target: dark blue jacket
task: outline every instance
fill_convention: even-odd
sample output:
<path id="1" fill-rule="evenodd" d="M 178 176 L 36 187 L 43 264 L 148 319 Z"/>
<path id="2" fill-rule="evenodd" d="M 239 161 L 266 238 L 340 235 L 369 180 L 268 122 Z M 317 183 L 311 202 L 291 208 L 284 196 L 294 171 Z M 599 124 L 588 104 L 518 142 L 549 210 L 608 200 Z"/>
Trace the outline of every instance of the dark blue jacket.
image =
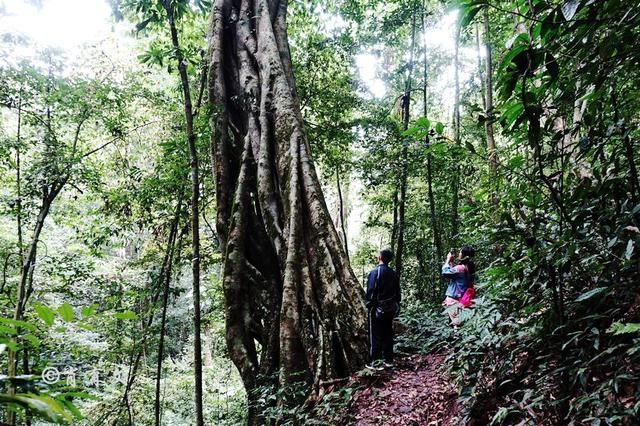
<path id="1" fill-rule="evenodd" d="M 386 265 L 379 265 L 369 273 L 368 278 L 366 295 L 365 299 L 367 307 L 373 307 L 379 301 L 390 299 L 394 300 L 399 303 L 401 300 L 401 295 L 398 275 L 393 269 Z M 376 287 L 376 281 L 379 272 L 379 276 L 377 286 L 377 290 L 373 291 Z"/>

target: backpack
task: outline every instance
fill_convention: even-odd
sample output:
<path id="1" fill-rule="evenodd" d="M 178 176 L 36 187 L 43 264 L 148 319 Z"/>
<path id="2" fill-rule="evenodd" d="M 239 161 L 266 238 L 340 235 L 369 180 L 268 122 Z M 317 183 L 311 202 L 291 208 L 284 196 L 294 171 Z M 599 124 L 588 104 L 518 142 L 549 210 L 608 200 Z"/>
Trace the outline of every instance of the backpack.
<path id="1" fill-rule="evenodd" d="M 473 302 L 474 297 L 475 299 L 475 288 L 473 287 L 468 287 L 458 302 L 465 308 L 468 308 Z"/>
<path id="2" fill-rule="evenodd" d="M 461 297 L 458 302 L 465 308 L 467 308 L 472 305 L 474 299 L 476 294 L 474 286 L 473 278 L 474 277 L 470 276 L 468 267 L 465 264 L 465 277 L 468 281 L 469 285 Z"/>

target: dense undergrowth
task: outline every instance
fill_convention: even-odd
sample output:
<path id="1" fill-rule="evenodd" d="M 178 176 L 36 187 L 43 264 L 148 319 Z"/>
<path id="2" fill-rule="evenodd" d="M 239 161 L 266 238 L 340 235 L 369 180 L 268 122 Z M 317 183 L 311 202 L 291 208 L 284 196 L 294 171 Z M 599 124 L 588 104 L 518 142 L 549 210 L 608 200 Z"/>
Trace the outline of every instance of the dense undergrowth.
<path id="1" fill-rule="evenodd" d="M 584 292 L 568 305 L 565 325 L 554 326 L 551 310 L 532 312 L 511 310 L 499 295 L 492 295 L 490 288 L 497 283 L 486 282 L 480 289 L 482 296 L 477 299 L 475 307 L 464 312 L 465 322 L 457 331 L 449 327 L 446 318 L 435 310 L 414 310 L 403 319 L 409 327 L 398 343 L 401 350 L 426 352 L 445 351 L 450 353 L 447 362 L 448 372 L 458 386 L 463 407 L 462 424 L 634 424 L 640 409 L 638 382 L 640 341 L 636 330 L 618 325 L 620 320 L 637 320 L 639 304 L 637 300 L 627 303 L 621 302 L 614 289 Z"/>

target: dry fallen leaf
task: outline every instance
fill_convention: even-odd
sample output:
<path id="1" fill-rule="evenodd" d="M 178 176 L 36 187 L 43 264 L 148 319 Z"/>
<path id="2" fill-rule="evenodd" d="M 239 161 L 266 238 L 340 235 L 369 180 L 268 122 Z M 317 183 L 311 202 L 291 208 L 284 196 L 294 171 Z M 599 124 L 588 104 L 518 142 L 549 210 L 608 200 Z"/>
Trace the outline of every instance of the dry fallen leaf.
<path id="1" fill-rule="evenodd" d="M 445 358 L 444 354 L 431 354 L 429 355 L 413 355 L 398 359 L 396 368 L 392 371 L 383 371 L 382 380 L 372 383 L 364 383 L 365 389 L 358 391 L 353 400 L 350 410 L 353 419 L 357 420 L 355 424 L 360 426 L 377 424 L 396 425 L 423 425 L 430 424 L 447 425 L 457 414 L 458 408 L 456 400 L 457 395 L 454 388 L 446 374 L 440 370 Z"/>

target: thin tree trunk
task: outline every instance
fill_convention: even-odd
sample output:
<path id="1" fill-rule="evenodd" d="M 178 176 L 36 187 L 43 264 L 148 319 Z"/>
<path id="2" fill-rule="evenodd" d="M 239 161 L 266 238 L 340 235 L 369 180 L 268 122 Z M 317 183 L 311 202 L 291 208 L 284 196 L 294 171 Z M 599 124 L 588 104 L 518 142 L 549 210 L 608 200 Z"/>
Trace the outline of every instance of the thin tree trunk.
<path id="1" fill-rule="evenodd" d="M 492 193 L 492 197 L 495 198 L 495 181 L 497 177 L 497 166 L 498 160 L 495 143 L 493 124 L 494 120 L 493 101 L 493 83 L 492 50 L 490 42 L 490 29 L 488 7 L 484 9 L 484 41 L 486 53 L 485 66 L 485 80 L 484 84 L 486 92 L 485 99 L 485 129 L 487 145 L 487 151 L 489 159 L 490 178 L 493 186 Z"/>
<path id="2" fill-rule="evenodd" d="M 37 246 L 44 223 L 49 211 L 52 200 L 47 197 L 43 197 L 42 204 L 36 222 L 26 259 L 22 268 L 20 281 L 18 287 L 18 293 L 16 299 L 13 319 L 17 321 L 22 321 L 24 317 L 24 313 L 28 296 L 28 289 L 32 286 L 33 276 L 37 255 Z M 14 377 L 17 375 L 18 355 L 17 351 L 10 350 L 8 354 L 8 377 Z M 15 424 L 16 417 L 14 412 L 9 412 L 7 418 L 7 423 L 11 424 Z M 16 390 L 15 385 L 9 385 L 9 394 L 15 394 Z M 20 328 L 16 327 L 17 331 L 16 336 L 20 335 Z M 16 346 L 19 342 L 17 336 L 14 340 Z"/>
<path id="3" fill-rule="evenodd" d="M 479 25 L 477 22 L 474 26 L 475 32 L 476 47 L 477 55 L 478 69 L 478 73 L 480 84 L 480 89 L 482 101 L 483 108 L 486 113 L 487 107 L 487 102 L 485 88 L 486 84 L 483 70 L 481 53 L 480 36 L 480 32 Z M 486 32 L 485 35 L 486 38 Z"/>
<path id="4" fill-rule="evenodd" d="M 17 196 L 16 205 L 16 213 L 18 240 L 18 263 L 21 271 L 24 267 L 24 258 L 23 235 L 22 230 L 23 226 L 22 221 L 22 212 L 21 157 L 21 135 L 22 113 L 22 92 L 20 92 L 18 104 L 18 118 L 16 144 L 16 192 Z M 24 347 L 23 362 L 23 374 L 29 374 L 29 365 L 28 348 Z M 31 425 L 31 420 L 28 411 L 26 421 L 27 426 Z M 15 392 L 15 388 L 11 387 L 11 392 Z M 17 367 L 13 374 L 17 374 Z M 15 423 L 15 418 L 10 420 Z M 17 362 L 17 360 L 12 362 Z"/>
<path id="5" fill-rule="evenodd" d="M 245 0 L 238 5 L 228 0 L 215 0 L 210 23 L 209 100 L 217 200 L 217 230 L 224 261 L 223 283 L 226 311 L 226 336 L 229 353 L 243 380 L 249 400 L 249 423 L 260 423 L 260 407 L 253 391 L 258 386 L 268 384 L 277 386 L 302 380 L 310 385 L 309 398 L 317 395 L 320 381 L 345 376 L 361 367 L 366 357 L 366 317 L 359 284 L 350 266 L 344 248 L 329 214 L 313 164 L 296 93 L 286 32 L 287 0 Z M 279 373 L 277 382 L 268 379 Z"/>
<path id="6" fill-rule="evenodd" d="M 453 121 L 454 141 L 457 146 L 461 145 L 460 132 L 460 92 L 459 69 L 459 48 L 461 32 L 461 25 L 458 18 L 456 31 L 455 42 L 454 65 L 454 73 L 455 91 L 454 100 Z M 456 164 L 452 181 L 452 224 L 451 241 L 456 243 L 459 226 L 459 215 L 458 211 L 459 207 L 460 168 L 460 164 Z"/>
<path id="7" fill-rule="evenodd" d="M 629 166 L 629 178 L 631 190 L 631 199 L 635 205 L 638 199 L 638 196 L 640 192 L 640 185 L 638 171 L 635 163 L 633 142 L 630 137 L 628 133 L 623 128 L 623 139 L 625 151 L 625 155 L 627 159 Z"/>
<path id="8" fill-rule="evenodd" d="M 341 228 L 343 237 L 346 256 L 349 257 L 348 245 L 346 228 L 345 224 L 344 205 L 341 186 L 340 179 L 340 171 L 339 167 L 336 167 L 336 181 L 338 197 L 339 205 L 339 211 Z"/>
<path id="9" fill-rule="evenodd" d="M 162 311 L 161 318 L 160 337 L 158 345 L 158 350 L 156 376 L 155 401 L 154 405 L 155 419 L 155 425 L 160 426 L 161 422 L 161 388 L 160 390 L 162 371 L 162 367 L 164 352 L 164 342 L 166 330 L 166 323 L 167 311 L 172 273 L 172 268 L 174 256 L 177 231 L 180 219 L 182 207 L 182 194 L 178 202 L 168 241 L 168 257 L 166 270 L 163 276 L 159 277 L 164 285 L 162 300 Z"/>
<path id="10" fill-rule="evenodd" d="M 200 251 L 199 228 L 199 189 L 200 185 L 198 159 L 194 126 L 194 116 L 188 76 L 185 61 L 180 46 L 173 7 L 169 0 L 163 0 L 163 5 L 167 13 L 171 35 L 172 44 L 175 51 L 184 99 L 184 109 L 186 124 L 186 133 L 190 159 L 192 191 L 191 196 L 192 257 L 194 324 L 194 366 L 196 426 L 204 426 L 203 411 L 202 349 L 201 341 L 200 296 Z"/>
<path id="11" fill-rule="evenodd" d="M 121 402 L 127 409 L 128 415 L 131 420 L 131 409 L 129 399 L 130 392 L 133 388 L 141 361 L 147 342 L 154 319 L 155 308 L 161 293 L 161 288 L 166 290 L 166 280 L 170 278 L 172 264 L 177 230 L 177 222 L 180 219 L 177 211 L 170 228 L 167 245 L 165 250 L 156 285 L 157 290 L 151 299 L 147 313 L 146 323 L 141 327 L 146 331 L 142 336 L 139 343 L 135 346 L 139 348 L 135 354 L 132 353 L 128 375 L 125 388 Z M 178 208 L 181 203 L 182 193 L 179 198 Z M 117 422 L 117 417 L 113 422 Z M 97 423 L 102 423 L 103 419 Z M 169 278 L 166 277 L 169 273 Z"/>
<path id="12" fill-rule="evenodd" d="M 433 179 L 432 156 L 431 152 L 427 152 L 427 179 L 428 195 L 430 211 L 430 219 L 433 236 L 433 246 L 435 247 L 436 259 L 443 259 L 442 239 L 437 218 L 435 199 L 433 188 Z M 426 28 L 425 22 L 426 14 L 426 6 L 423 1 L 421 24 L 424 39 L 423 66 L 423 115 L 428 118 L 428 68 L 427 51 Z M 430 141 L 428 133 L 425 137 L 425 144 L 428 148 Z"/>
<path id="13" fill-rule="evenodd" d="M 392 223 L 391 234 L 391 252 L 395 253 L 396 242 L 396 238 L 398 227 L 398 206 L 399 202 L 398 195 L 398 191 L 397 186 L 394 190 L 392 202 L 394 203 L 392 207 L 393 211 Z"/>
<path id="14" fill-rule="evenodd" d="M 22 113 L 22 93 L 20 92 L 18 107 L 17 139 L 16 150 L 16 190 L 17 194 L 16 207 L 16 215 L 17 223 L 18 241 L 19 263 L 20 268 L 23 268 L 24 264 L 24 253 L 22 225 L 22 194 L 21 171 L 21 135 Z"/>
<path id="15" fill-rule="evenodd" d="M 401 161 L 401 169 L 399 199 L 398 208 L 398 224 L 395 260 L 394 266 L 398 275 L 401 276 L 403 267 L 404 242 L 405 226 L 406 195 L 408 183 L 408 157 L 407 145 L 403 139 L 400 163 Z M 416 9 L 414 8 L 412 15 L 412 21 L 411 26 L 412 30 L 411 37 L 410 57 L 408 66 L 407 77 L 405 84 L 405 92 L 403 96 L 402 112 L 403 126 L 403 130 L 407 131 L 410 117 L 410 105 L 412 86 L 412 76 L 414 64 L 414 59 L 416 28 Z"/>
<path id="16" fill-rule="evenodd" d="M 582 83 L 578 77 L 575 84 L 575 96 L 572 120 L 572 129 L 567 141 L 566 147 L 569 147 L 580 140 L 580 127 L 582 124 L 583 107 L 586 103 L 586 100 L 582 100 L 580 94 Z M 572 157 L 575 158 L 578 151 L 575 147 L 572 147 Z M 576 66 L 576 72 L 579 76 L 580 66 Z"/>

